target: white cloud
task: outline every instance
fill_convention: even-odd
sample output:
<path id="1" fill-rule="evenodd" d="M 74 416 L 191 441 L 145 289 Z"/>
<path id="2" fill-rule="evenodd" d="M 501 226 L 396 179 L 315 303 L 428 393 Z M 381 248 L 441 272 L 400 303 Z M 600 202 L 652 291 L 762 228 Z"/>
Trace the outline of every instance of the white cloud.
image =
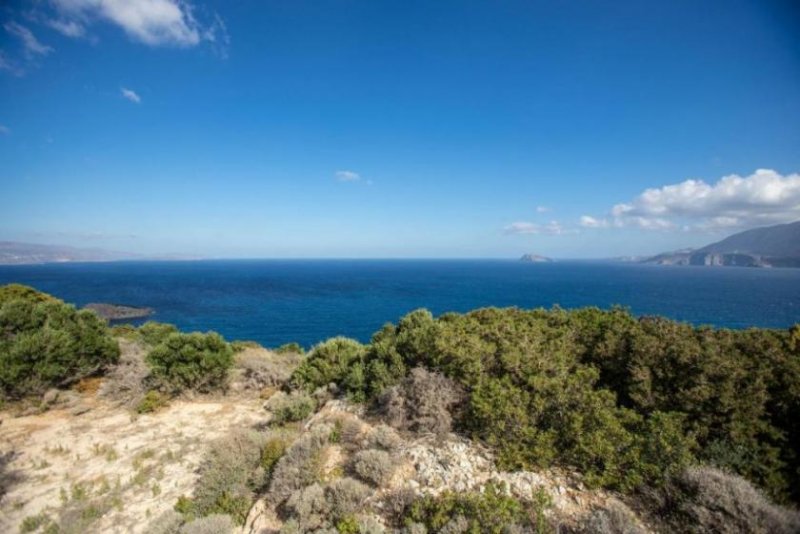
<path id="1" fill-rule="evenodd" d="M 580 226 L 587 228 L 604 228 L 608 226 L 608 222 L 605 218 L 599 219 L 588 215 L 584 215 L 580 217 Z"/>
<path id="2" fill-rule="evenodd" d="M 508 225 L 503 228 L 504 233 L 510 235 L 528 235 L 532 234 L 555 235 L 559 235 L 569 233 L 574 233 L 574 230 L 565 229 L 558 221 L 551 221 L 545 224 L 540 224 L 524 221 L 517 221 Z"/>
<path id="3" fill-rule="evenodd" d="M 539 213 L 546 213 L 551 211 L 551 207 L 550 209 L 549 207 L 540 205 L 536 207 L 536 212 Z"/>
<path id="4" fill-rule="evenodd" d="M 361 176 L 357 173 L 352 171 L 346 170 L 339 170 L 341 171 L 336 171 L 335 176 L 338 181 L 343 182 L 353 182 L 361 180 Z"/>
<path id="5" fill-rule="evenodd" d="M 40 42 L 30 29 L 15 22 L 11 21 L 4 24 L 4 29 L 10 34 L 18 38 L 23 44 L 26 57 L 31 58 L 37 56 L 43 56 L 48 54 L 53 51 L 53 48 Z"/>
<path id="6" fill-rule="evenodd" d="M 729 228 L 744 228 L 790 221 L 800 219 L 800 173 L 782 175 L 774 170 L 760 169 L 747 177 L 734 174 L 722 177 L 715 183 L 709 184 L 702 180 L 690 179 L 680 183 L 645 190 L 631 201 L 614 205 L 610 210 L 611 224 L 616 227 L 635 227 L 660 230 L 670 229 L 713 230 Z M 601 220 L 585 215 L 581 220 L 583 226 L 591 226 L 592 222 Z"/>
<path id="7" fill-rule="evenodd" d="M 76 38 L 83 37 L 86 33 L 86 28 L 79 22 L 75 20 L 55 19 L 49 19 L 45 21 L 47 25 L 66 36 Z"/>
<path id="8" fill-rule="evenodd" d="M 152 46 L 167 45 L 186 47 L 194 46 L 204 41 L 227 44 L 227 35 L 224 24 L 217 15 L 210 24 L 203 25 L 195 18 L 193 5 L 183 0 L 52 0 L 59 12 L 63 27 L 77 36 L 81 35 L 79 27 L 84 29 L 95 20 L 103 20 L 119 26 L 133 39 Z"/>
<path id="9" fill-rule="evenodd" d="M 130 89 L 125 88 L 121 88 L 121 93 L 124 98 L 134 103 L 139 104 L 141 100 L 140 96 L 134 91 Z"/>

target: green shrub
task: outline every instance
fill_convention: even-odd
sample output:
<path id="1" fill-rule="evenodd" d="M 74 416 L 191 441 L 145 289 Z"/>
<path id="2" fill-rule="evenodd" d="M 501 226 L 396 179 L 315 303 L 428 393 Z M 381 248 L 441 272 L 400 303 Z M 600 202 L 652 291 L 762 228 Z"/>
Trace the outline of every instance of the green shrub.
<path id="1" fill-rule="evenodd" d="M 292 383 L 310 392 L 332 383 L 347 385 L 354 381 L 358 382 L 363 371 L 362 364 L 365 348 L 362 344 L 352 339 L 341 337 L 336 337 L 319 344 L 313 348 L 306 359 L 295 371 L 292 378 Z"/>
<path id="2" fill-rule="evenodd" d="M 437 496 L 424 496 L 414 501 L 406 512 L 404 522 L 408 525 L 413 523 L 422 524 L 431 532 L 438 532 L 447 527 L 453 528 L 452 522 L 461 523 L 460 532 L 477 532 L 497 534 L 505 532 L 507 528 L 525 528 L 535 532 L 547 532 L 545 525 L 538 519 L 550 502 L 540 499 L 535 499 L 529 503 L 524 503 L 506 494 L 503 488 L 490 482 L 483 492 L 456 493 L 447 491 Z"/>
<path id="3" fill-rule="evenodd" d="M 233 352 L 229 345 L 218 334 L 211 332 L 206 334 L 198 333 L 185 334 L 177 333 L 169 334 L 164 340 L 150 351 L 145 360 L 151 368 L 152 376 L 158 386 L 168 391 L 177 392 L 184 390 L 192 390 L 206 392 L 221 388 L 226 384 L 229 369 L 233 366 Z"/>
<path id="4" fill-rule="evenodd" d="M 153 321 L 147 321 L 138 328 L 138 333 L 141 339 L 149 346 L 154 347 L 166 340 L 169 335 L 178 333 L 179 331 L 173 324 L 161 323 Z"/>
<path id="5" fill-rule="evenodd" d="M 800 325 L 786 331 L 757 329 L 738 331 L 697 327 L 659 318 L 636 318 L 624 309 L 530 310 L 485 308 L 465 314 L 445 314 L 435 319 L 427 310 L 417 310 L 377 332 L 367 347 L 341 338 L 318 345 L 294 375 L 295 382 L 310 389 L 334 380 L 353 400 L 378 401 L 385 419 L 400 426 L 419 415 L 422 420 L 442 424 L 416 425 L 421 428 L 447 427 L 448 419 L 453 428 L 493 447 L 502 468 L 513 469 L 568 465 L 584 473 L 589 483 L 629 491 L 643 484 L 661 484 L 665 477 L 698 460 L 733 470 L 766 489 L 773 498 L 800 501 L 800 373 Z M 417 389 L 414 401 L 407 385 L 419 367 L 448 378 L 464 393 L 463 402 L 443 404 L 437 394 L 448 389 L 431 384 Z"/>
<path id="6" fill-rule="evenodd" d="M 279 392 L 273 395 L 265 404 L 265 408 L 272 413 L 271 424 L 280 425 L 289 422 L 301 421 L 310 415 L 316 409 L 316 401 L 304 392 L 295 391 L 289 394 Z"/>
<path id="7" fill-rule="evenodd" d="M 152 413 L 157 411 L 168 404 L 170 398 L 156 390 L 148 390 L 142 399 L 136 406 L 136 413 L 143 414 Z"/>
<path id="8" fill-rule="evenodd" d="M 302 346 L 295 342 L 289 342 L 291 343 L 286 343 L 280 346 L 274 351 L 278 354 L 299 354 L 301 355 L 305 352 Z"/>
<path id="9" fill-rule="evenodd" d="M 109 334 L 106 324 L 92 312 L 87 310 L 78 311 L 74 307 L 28 287 L 13 285 L 0 287 L 0 397 L 15 399 L 44 393 L 49 388 L 68 385 L 88 376 L 101 372 L 118 360 L 120 351 L 117 343 Z"/>

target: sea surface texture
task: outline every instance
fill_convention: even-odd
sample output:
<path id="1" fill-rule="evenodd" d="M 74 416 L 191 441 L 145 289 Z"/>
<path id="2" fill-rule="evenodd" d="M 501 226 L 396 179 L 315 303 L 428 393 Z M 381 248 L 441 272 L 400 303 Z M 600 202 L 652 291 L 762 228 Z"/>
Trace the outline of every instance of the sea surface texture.
<path id="1" fill-rule="evenodd" d="M 800 321 L 800 269 L 672 267 L 604 262 L 561 262 L 537 264 L 498 260 L 239 260 L 235 261 L 129 262 L 19 266 L 0 266 L 0 283 L 25 283 L 78 306 L 98 302 L 155 308 L 156 313 L 148 319 L 171 323 L 186 331 L 216 330 L 230 340 L 254 340 L 271 347 L 294 340 L 307 347 L 334 335 L 343 335 L 366 341 L 386 322 L 395 322 L 409 311 L 425 306 L 435 314 L 490 306 L 530 308 L 560 306 L 565 308 L 622 305 L 638 315 L 660 315 L 687 322 L 734 328 L 759 327 L 787 327 Z"/>

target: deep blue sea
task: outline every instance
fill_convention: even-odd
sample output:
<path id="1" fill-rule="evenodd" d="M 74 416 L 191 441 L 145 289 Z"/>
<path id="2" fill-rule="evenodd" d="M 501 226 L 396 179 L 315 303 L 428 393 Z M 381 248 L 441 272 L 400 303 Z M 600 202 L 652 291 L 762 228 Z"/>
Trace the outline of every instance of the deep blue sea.
<path id="1" fill-rule="evenodd" d="M 231 340 L 254 340 L 271 347 L 294 340 L 308 347 L 331 336 L 344 335 L 365 341 L 387 321 L 394 322 L 411 310 L 425 306 L 437 315 L 447 311 L 465 311 L 484 306 L 550 307 L 556 304 L 565 308 L 624 305 L 637 315 L 656 314 L 693 323 L 730 327 L 786 327 L 800 321 L 800 269 L 771 269 L 672 267 L 603 262 L 566 261 L 547 264 L 528 264 L 511 260 L 238 260 L 234 261 L 130 262 L 20 266 L 0 266 L 0 284 L 14 282 L 28 284 L 79 306 L 99 302 L 153 307 L 157 312 L 151 319 L 171 323 L 186 331 L 216 330 Z"/>

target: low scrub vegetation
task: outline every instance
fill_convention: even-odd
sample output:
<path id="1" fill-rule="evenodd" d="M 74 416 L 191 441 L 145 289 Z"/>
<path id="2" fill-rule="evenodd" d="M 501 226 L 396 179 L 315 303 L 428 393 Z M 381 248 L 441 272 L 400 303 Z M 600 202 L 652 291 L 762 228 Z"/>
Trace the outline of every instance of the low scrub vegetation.
<path id="1" fill-rule="evenodd" d="M 74 307 L 52 297 L 25 286 L 13 284 L 0 287 L 0 398 L 15 399 L 42 394 L 49 388 L 68 385 L 88 376 L 99 373 L 116 362 L 119 356 L 119 348 L 116 341 L 109 335 L 105 322 L 90 311 L 84 310 L 78 311 Z"/>
<path id="2" fill-rule="evenodd" d="M 436 319 L 426 310 L 415 311 L 377 332 L 367 346 L 339 337 L 316 346 L 295 373 L 292 382 L 310 391 L 334 381 L 351 399 L 372 403 L 394 424 L 439 433 L 450 427 L 495 448 L 501 469 L 527 469 L 563 465 L 579 469 L 590 484 L 630 491 L 645 485 L 658 485 L 693 463 L 717 465 L 750 479 L 774 498 L 800 500 L 800 428 L 796 415 L 800 409 L 800 326 L 787 331 L 757 329 L 738 331 L 696 327 L 660 318 L 635 318 L 623 309 L 531 310 L 485 308 L 465 314 L 445 314 Z"/>
<path id="3" fill-rule="evenodd" d="M 311 397 L 303 392 L 296 391 L 289 394 L 278 392 L 268 399 L 265 408 L 272 413 L 272 424 L 279 425 L 289 422 L 294 422 L 302 420 L 309 416 L 313 412 L 316 407 L 316 401 Z"/>
<path id="4" fill-rule="evenodd" d="M 413 501 L 404 514 L 403 522 L 412 531 L 422 526 L 426 532 L 461 532 L 497 534 L 514 531 L 543 533 L 552 531 L 544 518 L 544 511 L 549 505 L 549 500 L 542 494 L 533 497 L 532 501 L 524 502 L 507 495 L 503 488 L 495 484 L 488 484 L 483 492 L 474 492 L 460 493 L 446 492 L 438 496 L 424 496 Z"/>
<path id="5" fill-rule="evenodd" d="M 155 385 L 167 392 L 176 393 L 186 390 L 208 392 L 224 388 L 227 382 L 229 371 L 233 365 L 233 351 L 221 336 L 213 332 L 204 334 L 195 332 L 190 334 L 174 333 L 169 334 L 147 354 L 146 360 L 151 370 L 151 377 Z"/>

